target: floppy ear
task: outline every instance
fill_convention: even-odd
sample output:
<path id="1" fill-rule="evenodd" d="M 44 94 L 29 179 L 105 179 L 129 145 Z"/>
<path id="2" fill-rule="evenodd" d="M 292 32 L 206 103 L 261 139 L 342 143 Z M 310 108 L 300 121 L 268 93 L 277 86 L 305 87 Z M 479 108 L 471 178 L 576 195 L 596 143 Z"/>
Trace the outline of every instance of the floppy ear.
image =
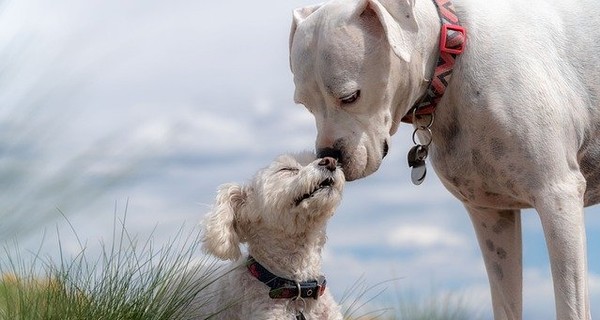
<path id="1" fill-rule="evenodd" d="M 214 255 L 224 260 L 236 260 L 241 256 L 240 243 L 240 236 L 237 231 L 236 222 L 239 212 L 245 201 L 246 195 L 242 186 L 235 184 L 225 184 L 220 186 L 216 200 L 211 212 L 210 211 L 203 221 L 203 243 L 202 248 L 209 253 Z"/>
<path id="2" fill-rule="evenodd" d="M 414 0 L 400 0 L 386 1 L 383 3 L 378 0 L 367 0 L 364 11 L 373 10 L 383 26 L 387 39 L 395 54 L 404 61 L 409 62 L 412 54 L 414 43 L 413 39 L 418 29 L 418 26 L 413 14 Z"/>
<path id="3" fill-rule="evenodd" d="M 293 45 L 293 39 L 297 28 L 300 23 L 322 6 L 322 4 L 318 4 L 299 8 L 293 9 L 293 16 L 290 33 L 289 40 L 289 49 L 291 54 L 292 43 Z"/>

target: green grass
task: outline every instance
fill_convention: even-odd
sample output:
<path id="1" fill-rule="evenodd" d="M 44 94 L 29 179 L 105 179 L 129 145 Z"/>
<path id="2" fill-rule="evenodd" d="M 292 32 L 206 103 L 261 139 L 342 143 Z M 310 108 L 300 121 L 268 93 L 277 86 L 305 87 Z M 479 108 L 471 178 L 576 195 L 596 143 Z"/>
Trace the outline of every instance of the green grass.
<path id="1" fill-rule="evenodd" d="M 124 220 L 119 222 L 115 217 L 113 236 L 109 244 L 101 244 L 102 251 L 98 257 L 89 257 L 85 247 L 79 240 L 81 251 L 74 257 L 65 257 L 59 235 L 57 246 L 60 254 L 57 262 L 37 252 L 29 253 L 25 257 L 16 245 L 4 248 L 4 258 L 0 258 L 0 320 L 158 320 L 209 319 L 210 315 L 202 317 L 191 317 L 189 308 L 193 298 L 204 290 L 224 272 L 215 259 L 205 258 L 199 261 L 195 260 L 199 252 L 200 237 L 197 230 L 182 230 L 164 245 L 157 245 L 151 236 L 141 240 L 127 232 Z M 419 299 L 408 291 L 396 290 L 398 300 L 390 302 L 390 306 L 373 310 L 371 303 L 380 298 L 387 284 L 399 283 L 398 279 L 369 286 L 362 277 L 352 287 L 348 288 L 340 301 L 346 320 L 433 320 L 442 319 L 447 320 L 478 319 L 461 298 L 454 294 L 441 295 L 432 293 L 429 297 Z"/>
<path id="2" fill-rule="evenodd" d="M 220 271 L 215 260 L 207 258 L 200 261 L 195 261 L 198 252 L 199 236 L 197 231 L 184 232 L 183 228 L 167 245 L 157 246 L 151 237 L 141 240 L 128 234 L 122 222 L 121 227 L 115 230 L 111 245 L 102 245 L 101 255 L 92 259 L 86 253 L 86 249 L 80 243 L 81 251 L 75 258 L 62 256 L 62 245 L 59 240 L 58 246 L 61 253 L 59 261 L 43 258 L 38 251 L 26 257 L 21 255 L 17 245 L 13 249 L 5 248 L 5 257 L 0 262 L 0 320 L 19 320 L 120 319 L 185 319 L 188 307 L 194 297 L 212 282 Z"/>
<path id="3" fill-rule="evenodd" d="M 469 320 L 482 319 L 468 305 L 462 296 L 455 293 L 436 293 L 433 289 L 427 297 L 420 297 L 415 294 L 411 294 L 411 290 L 406 290 L 397 294 L 398 300 L 395 305 L 394 312 L 395 316 L 389 319 L 402 320 Z"/>
<path id="4" fill-rule="evenodd" d="M 405 279 L 394 279 L 372 285 L 367 284 L 364 278 L 360 278 L 349 288 L 345 291 L 340 301 L 345 319 L 350 320 L 472 320 L 483 319 L 483 317 L 477 314 L 467 302 L 462 295 L 455 293 L 438 293 L 433 289 L 425 296 L 407 287 L 401 287 Z M 387 301 L 383 307 L 373 307 L 372 302 L 377 301 Z M 384 295 L 391 285 L 395 289 L 391 295 L 393 300 L 389 300 L 389 295 Z M 381 305 L 380 302 L 374 305 Z"/>

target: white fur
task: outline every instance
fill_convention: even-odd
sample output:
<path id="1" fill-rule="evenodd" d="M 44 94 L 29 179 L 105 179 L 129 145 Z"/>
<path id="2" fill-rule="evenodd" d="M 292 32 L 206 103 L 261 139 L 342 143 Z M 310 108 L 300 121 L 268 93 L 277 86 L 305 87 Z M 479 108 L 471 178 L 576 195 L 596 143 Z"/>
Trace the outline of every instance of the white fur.
<path id="1" fill-rule="evenodd" d="M 456 0 L 454 4 L 462 23 L 468 30 L 466 51 L 458 58 L 450 85 L 436 111 L 430 157 L 434 168 L 447 189 L 463 202 L 471 217 L 479 241 L 490 282 L 495 319 L 522 319 L 522 254 L 520 212 L 521 208 L 536 208 L 544 229 L 551 262 L 558 319 L 590 319 L 590 309 L 587 284 L 587 266 L 583 207 L 600 202 L 600 16 L 600 2 L 596 0 L 506 0 L 500 1 Z M 440 21 L 432 0 L 333 0 L 324 4 L 295 11 L 290 40 L 290 61 L 296 87 L 295 100 L 305 105 L 315 116 L 318 131 L 316 150 L 332 149 L 337 151 L 347 180 L 362 178 L 378 170 L 385 151 L 402 118 L 423 93 L 432 74 L 437 57 Z M 360 89 L 360 98 L 350 104 L 341 100 Z"/>
<path id="2" fill-rule="evenodd" d="M 272 299 L 268 296 L 269 288 L 251 275 L 245 266 L 247 255 L 242 256 L 241 244 L 247 244 L 248 253 L 275 275 L 300 282 L 316 279 L 321 275 L 321 252 L 326 240 L 326 225 L 340 201 L 345 177 L 339 168 L 332 171 L 319 164 L 322 159 L 315 159 L 314 153 L 303 153 L 295 155 L 281 155 L 268 167 L 258 172 L 248 185 L 229 184 L 221 185 L 213 210 L 207 215 L 202 224 L 204 229 L 203 248 L 209 253 L 222 259 L 237 260 L 231 263 L 231 270 L 220 276 L 216 282 L 206 289 L 192 308 L 199 308 L 202 316 L 225 310 L 217 314 L 216 319 L 232 320 L 239 319 L 262 319 L 267 320 L 294 319 L 296 304 L 304 309 L 304 315 L 309 319 L 342 319 L 340 311 L 328 289 L 318 300 L 304 299 L 305 303 L 293 302 L 289 299 Z M 321 189 L 308 198 L 296 205 L 297 198 L 316 189 L 322 181 L 330 177 L 335 181 L 332 186 Z"/>

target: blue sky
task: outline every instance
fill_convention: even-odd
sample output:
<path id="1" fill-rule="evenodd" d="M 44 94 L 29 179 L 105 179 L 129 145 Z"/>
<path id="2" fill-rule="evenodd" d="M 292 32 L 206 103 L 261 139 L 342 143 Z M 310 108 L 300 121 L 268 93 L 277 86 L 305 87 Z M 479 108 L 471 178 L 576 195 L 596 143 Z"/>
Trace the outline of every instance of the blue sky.
<path id="1" fill-rule="evenodd" d="M 293 103 L 293 84 L 288 62 L 288 39 L 292 8 L 314 3 L 308 0 L 250 2 L 246 1 L 122 0 L 22 0 L 5 2 L 0 15 L 0 162 L 1 240 L 17 237 L 26 245 L 39 243 L 42 234 L 58 231 L 65 237 L 64 249 L 77 253 L 77 242 L 68 236 L 68 227 L 56 210 L 63 211 L 90 247 L 111 237 L 114 211 L 123 212 L 128 201 L 128 230 L 143 235 L 154 231 L 157 238 L 166 240 L 174 235 L 183 223 L 196 224 L 209 209 L 220 183 L 244 181 L 279 154 L 313 148 L 316 133 L 311 114 Z M 397 278 L 386 291 L 409 290 L 418 294 L 453 292 L 464 296 L 471 306 L 489 319 L 491 311 L 487 280 L 470 222 L 460 203 L 445 190 L 431 170 L 423 186 L 412 186 L 404 158 L 411 145 L 410 128 L 405 124 L 393 138 L 391 151 L 378 172 L 366 179 L 347 184 L 343 202 L 329 225 L 324 267 L 332 292 L 338 297 L 362 276 L 370 285 Z M 530 210 L 523 215 L 525 279 L 524 300 L 526 318 L 551 318 L 554 312 L 548 260 L 538 216 Z M 591 301 L 600 301 L 600 209 L 587 208 Z M 50 252 L 53 241 L 45 241 Z"/>

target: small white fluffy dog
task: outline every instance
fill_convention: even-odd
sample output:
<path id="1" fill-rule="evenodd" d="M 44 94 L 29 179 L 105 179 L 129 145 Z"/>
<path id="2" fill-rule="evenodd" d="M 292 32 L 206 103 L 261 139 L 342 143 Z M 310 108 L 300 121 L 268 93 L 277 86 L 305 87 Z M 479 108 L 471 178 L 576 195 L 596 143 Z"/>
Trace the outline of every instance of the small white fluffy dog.
<path id="1" fill-rule="evenodd" d="M 345 178 L 335 159 L 327 157 L 315 160 L 315 154 L 306 152 L 294 155 L 281 155 L 266 168 L 258 172 L 248 185 L 225 184 L 220 187 L 215 205 L 203 222 L 203 249 L 222 260 L 238 260 L 232 263 L 233 270 L 220 277 L 214 284 L 216 293 L 208 304 L 208 310 L 202 310 L 204 314 L 217 313 L 216 318 L 229 320 L 240 319 L 258 320 L 311 319 L 343 319 L 339 307 L 327 289 L 321 271 L 321 252 L 326 240 L 326 225 L 341 199 Z M 248 255 L 242 256 L 241 243 L 247 243 Z"/>

